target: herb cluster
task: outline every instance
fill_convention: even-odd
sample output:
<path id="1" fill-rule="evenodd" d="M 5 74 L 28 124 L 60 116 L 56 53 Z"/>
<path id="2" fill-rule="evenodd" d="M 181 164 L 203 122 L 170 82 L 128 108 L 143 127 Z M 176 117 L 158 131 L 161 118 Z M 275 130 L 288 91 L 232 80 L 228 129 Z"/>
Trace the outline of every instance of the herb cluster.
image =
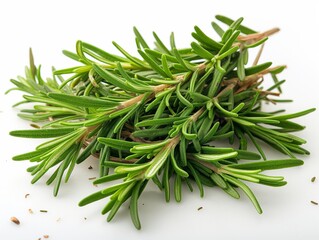
<path id="1" fill-rule="evenodd" d="M 221 188 L 224 192 L 235 198 L 239 198 L 240 189 L 247 195 L 259 213 L 263 211 L 251 189 L 246 185 L 245 181 L 271 186 L 282 186 L 286 184 L 283 177 L 265 175 L 262 171 L 303 165 L 303 161 L 296 158 L 294 154 L 310 154 L 302 146 L 306 141 L 291 133 L 305 129 L 291 119 L 308 114 L 315 109 L 311 109 L 291 114 L 284 114 L 282 110 L 271 112 L 264 112 L 261 108 L 263 102 L 275 103 L 285 100 L 277 100 L 284 80 L 279 80 L 278 74 L 284 70 L 285 66 L 272 67 L 272 62 L 258 63 L 263 47 L 269 36 L 277 32 L 277 28 L 264 32 L 257 32 L 242 25 L 243 18 L 234 21 L 226 17 L 217 15 L 216 19 L 227 25 L 227 30 L 212 21 L 212 27 L 219 36 L 218 40 L 213 39 L 196 25 L 192 34 L 194 39 L 189 48 L 180 49 L 176 47 L 174 33 L 170 38 L 170 46 L 166 46 L 154 31 L 155 49 L 151 48 L 136 28 L 134 28 L 135 38 L 139 58 L 132 55 L 115 42 L 112 42 L 122 55 L 112 54 L 88 43 L 80 41 L 76 42 L 76 52 L 63 51 L 64 55 L 76 61 L 77 66 L 60 70 L 53 69 L 53 78 L 44 80 L 41 75 L 41 66 L 35 66 L 32 54 L 30 50 L 30 66 L 26 68 L 25 76 L 11 81 L 16 87 L 12 89 L 25 92 L 23 101 L 16 104 L 33 103 L 33 109 L 22 109 L 19 117 L 37 123 L 42 123 L 39 129 L 11 131 L 12 136 L 31 138 L 50 138 L 38 146 L 34 151 L 15 156 L 14 161 L 28 160 L 35 164 L 27 170 L 33 175 L 32 183 L 36 182 L 50 170 L 54 169 L 53 173 L 47 180 L 47 184 L 54 184 L 54 195 L 57 195 L 62 181 L 68 181 L 75 166 L 81 163 L 92 155 L 99 159 L 100 178 L 94 181 L 94 184 L 102 184 L 116 180 L 123 180 L 119 183 L 114 184 L 83 199 L 78 205 L 82 206 L 106 198 L 106 204 L 102 211 L 102 215 L 108 213 L 108 222 L 112 219 L 124 202 L 129 201 L 131 218 L 136 228 L 141 228 L 138 212 L 138 198 L 151 180 L 164 192 L 166 201 L 170 200 L 172 189 L 176 201 L 182 201 L 182 184 L 186 183 L 192 192 L 194 181 L 200 191 L 200 196 L 204 196 L 204 186 Z M 268 160 L 259 142 L 263 142 L 286 155 L 288 159 L 278 160 Z M 261 47 L 252 65 L 248 67 L 249 49 Z M 261 85 L 266 75 L 270 76 L 274 82 L 273 86 L 266 89 Z M 214 142 L 219 141 L 225 144 L 225 140 L 231 144 L 224 147 L 215 147 Z M 254 144 L 258 154 L 247 150 L 249 144 Z"/>

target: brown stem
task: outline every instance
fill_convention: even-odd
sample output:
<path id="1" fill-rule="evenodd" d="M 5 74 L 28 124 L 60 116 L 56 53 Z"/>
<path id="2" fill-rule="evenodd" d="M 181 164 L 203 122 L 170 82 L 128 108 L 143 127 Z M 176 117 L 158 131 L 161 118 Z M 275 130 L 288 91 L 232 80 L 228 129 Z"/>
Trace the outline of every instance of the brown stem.
<path id="1" fill-rule="evenodd" d="M 256 74 L 257 75 L 252 75 L 247 77 L 246 79 L 245 77 L 245 81 L 237 83 L 240 88 L 235 92 L 236 94 L 244 91 L 253 85 L 256 84 L 259 79 L 262 78 L 262 75 Z"/>
<path id="2" fill-rule="evenodd" d="M 192 121 L 195 122 L 196 122 L 199 117 L 204 111 L 205 108 L 203 107 L 196 112 L 196 113 L 191 116 Z"/>
<path id="3" fill-rule="evenodd" d="M 116 157 L 110 156 L 109 160 L 113 162 L 126 163 L 134 163 L 140 159 L 133 159 L 127 160 Z M 84 150 L 90 143 L 90 142 L 86 140 L 86 141 L 83 142 L 83 146 L 82 146 Z M 96 153 L 92 154 L 92 156 L 98 159 L 100 155 L 99 153 Z"/>
<path id="4" fill-rule="evenodd" d="M 266 97 L 265 100 L 270 102 L 275 105 L 278 104 L 272 99 L 270 99 Z"/>
<path id="5" fill-rule="evenodd" d="M 287 68 L 287 66 L 285 65 L 281 65 L 277 66 L 270 68 L 264 70 L 259 73 L 260 74 L 264 75 L 276 70 L 282 67 Z"/>
<path id="6" fill-rule="evenodd" d="M 259 50 L 253 63 L 253 66 L 256 66 L 258 63 L 264 48 L 264 45 L 266 44 L 262 44 Z"/>
<path id="7" fill-rule="evenodd" d="M 220 91 L 216 97 L 217 98 L 218 98 L 223 95 L 223 94 L 229 90 L 233 89 L 236 85 L 235 83 L 230 83 L 232 84 L 227 85 L 227 87 L 226 87 L 221 91 Z"/>
<path id="8" fill-rule="evenodd" d="M 126 163 L 134 163 L 140 159 L 133 159 L 127 160 L 116 157 L 111 156 L 109 160 L 113 162 Z"/>
<path id="9" fill-rule="evenodd" d="M 111 112 L 113 112 L 129 107 L 135 104 L 138 104 L 146 95 L 147 94 L 142 94 L 128 100 L 121 103 L 116 109 Z M 166 84 L 161 84 L 157 86 L 154 86 L 153 88 L 153 92 L 150 96 L 150 98 L 152 98 L 158 93 L 164 90 L 165 89 L 170 87 L 170 85 Z M 186 75 L 180 75 L 181 80 L 185 78 L 183 77 Z"/>
<path id="10" fill-rule="evenodd" d="M 264 32 L 256 33 L 255 33 L 243 36 L 243 35 L 238 36 L 237 40 L 242 41 L 254 41 L 252 42 L 248 42 L 251 44 L 254 42 L 256 42 L 264 38 L 272 35 L 280 31 L 280 29 L 278 28 L 273 28 Z"/>
<path id="11" fill-rule="evenodd" d="M 280 96 L 280 93 L 276 92 L 266 91 L 258 90 L 257 88 L 257 92 L 258 91 L 263 95 L 269 95 L 276 96 Z"/>
<path id="12" fill-rule="evenodd" d="M 178 135 L 173 138 L 171 140 L 165 147 L 167 146 L 168 147 L 173 148 L 179 143 L 180 139 L 180 135 Z"/>
<path id="13" fill-rule="evenodd" d="M 206 167 L 210 169 L 216 173 L 218 174 L 220 173 L 220 169 L 214 165 L 208 162 L 196 159 L 190 154 L 187 154 L 187 158 L 191 160 L 195 161 Z"/>
<path id="14" fill-rule="evenodd" d="M 239 78 L 234 78 L 226 80 L 225 79 L 222 83 L 222 86 L 227 86 L 233 84 L 240 87 L 236 92 L 237 93 L 241 92 L 245 90 L 254 84 L 265 75 L 282 67 L 286 67 L 286 65 L 281 65 L 266 69 L 256 74 L 251 75 L 246 77 L 245 78 L 243 81 L 239 80 Z"/>
<path id="15" fill-rule="evenodd" d="M 115 113 L 115 111 L 123 109 L 131 106 L 138 103 L 139 102 L 145 97 L 145 94 L 141 94 L 141 95 L 135 97 L 121 103 L 114 111 Z"/>
<path id="16" fill-rule="evenodd" d="M 113 111 L 112 112 L 126 108 L 138 103 L 147 95 L 145 94 L 141 94 L 141 95 L 134 97 L 128 100 L 123 102 Z M 153 87 L 153 92 L 150 96 L 149 98 L 153 98 L 156 94 L 168 88 L 172 88 L 176 86 L 175 85 L 165 84 L 161 84 Z M 180 81 L 178 82 L 182 82 L 184 81 L 186 76 L 187 76 L 187 72 L 186 74 L 182 74 L 177 76 L 173 79 L 178 80 Z M 204 71 L 206 67 L 206 63 L 202 63 L 197 66 L 199 71 Z"/>
<path id="17" fill-rule="evenodd" d="M 147 143 L 151 141 L 144 140 L 143 138 L 134 137 L 131 132 L 127 131 L 122 131 L 121 134 L 121 136 L 125 138 L 129 138 L 135 142 Z"/>

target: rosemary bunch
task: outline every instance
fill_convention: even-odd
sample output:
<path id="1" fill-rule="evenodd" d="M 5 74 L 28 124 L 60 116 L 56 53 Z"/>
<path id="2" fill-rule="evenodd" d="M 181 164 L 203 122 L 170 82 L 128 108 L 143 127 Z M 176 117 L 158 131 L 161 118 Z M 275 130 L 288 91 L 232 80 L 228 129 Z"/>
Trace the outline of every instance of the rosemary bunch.
<path id="1" fill-rule="evenodd" d="M 57 196 L 62 180 L 68 181 L 76 164 L 80 164 L 92 155 L 99 159 L 100 178 L 93 183 L 100 184 L 122 179 L 120 183 L 111 185 L 83 199 L 78 205 L 82 206 L 109 197 L 102 213 L 109 213 L 107 220 L 110 222 L 124 202 L 129 201 L 132 220 L 137 229 L 141 227 L 138 215 L 138 199 L 151 179 L 164 192 L 166 201 L 170 201 L 170 192 L 173 187 L 175 200 L 179 202 L 182 197 L 182 184 L 186 183 L 192 192 L 192 181 L 196 183 L 202 197 L 204 193 L 204 185 L 211 187 L 217 186 L 234 198 L 239 198 L 239 188 L 247 195 L 259 213 L 263 211 L 250 188 L 245 183 L 246 181 L 271 186 L 282 186 L 286 184 L 283 177 L 264 175 L 262 171 L 303 165 L 303 161 L 296 158 L 294 154 L 310 154 L 302 146 L 306 141 L 291 133 L 305 128 L 291 120 L 307 114 L 315 110 L 311 109 L 291 114 L 282 114 L 283 110 L 272 112 L 264 112 L 261 108 L 263 102 L 275 103 L 284 100 L 278 100 L 284 80 L 279 80 L 278 76 L 286 66 L 272 66 L 271 62 L 258 64 L 263 47 L 269 36 L 277 32 L 277 28 L 262 32 L 257 32 L 242 25 L 243 17 L 235 21 L 223 16 L 216 16 L 217 20 L 227 25 L 226 30 L 213 21 L 211 26 L 219 36 L 218 40 L 213 39 L 196 26 L 192 35 L 194 39 L 189 48 L 180 49 L 176 47 L 174 33 L 171 34 L 169 48 L 154 32 L 155 48 L 151 49 L 138 30 L 134 27 L 135 39 L 139 58 L 132 55 L 115 42 L 112 43 L 120 52 L 121 56 L 110 53 L 88 43 L 80 41 L 76 42 L 76 52 L 63 51 L 64 55 L 76 61 L 77 66 L 60 70 L 53 69 L 53 77 L 46 80 L 41 77 L 41 66 L 36 67 L 30 50 L 30 66 L 26 68 L 25 76 L 11 81 L 16 87 L 12 89 L 25 92 L 24 100 L 16 104 L 33 103 L 33 108 L 21 110 L 20 117 L 33 122 L 42 123 L 39 129 L 11 131 L 12 136 L 31 138 L 50 138 L 47 142 L 40 144 L 34 151 L 15 156 L 14 160 L 28 160 L 34 163 L 28 170 L 33 176 L 32 183 L 36 182 L 51 169 L 55 169 L 46 184 L 54 183 L 54 195 Z M 267 160 L 262 148 L 261 141 L 288 156 L 287 160 Z M 261 47 L 252 65 L 248 67 L 249 49 Z M 262 83 L 267 74 L 275 82 L 270 88 L 264 89 Z M 215 141 L 228 141 L 233 147 L 213 147 Z M 249 144 L 253 144 L 259 153 L 251 152 L 247 150 Z"/>

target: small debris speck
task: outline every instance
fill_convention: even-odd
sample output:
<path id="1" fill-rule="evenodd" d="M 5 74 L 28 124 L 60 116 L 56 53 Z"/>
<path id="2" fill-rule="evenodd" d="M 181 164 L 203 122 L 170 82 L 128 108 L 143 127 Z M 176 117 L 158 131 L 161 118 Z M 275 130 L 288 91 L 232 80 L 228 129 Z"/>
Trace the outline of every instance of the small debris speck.
<path id="1" fill-rule="evenodd" d="M 94 168 L 91 166 L 89 166 L 88 169 L 90 169 L 90 170 Z"/>
<path id="2" fill-rule="evenodd" d="M 59 222 L 61 219 L 62 218 L 59 218 L 55 221 Z"/>
<path id="3" fill-rule="evenodd" d="M 28 192 L 26 195 L 25 193 L 25 199 L 26 197 L 27 199 L 30 194 Z"/>
<path id="4" fill-rule="evenodd" d="M 45 213 L 49 212 L 46 210 L 40 210 L 40 212 Z"/>
<path id="5" fill-rule="evenodd" d="M 315 176 L 311 178 L 311 182 L 315 182 L 316 178 Z"/>
<path id="6" fill-rule="evenodd" d="M 91 177 L 87 179 L 92 180 L 96 179 L 96 177 L 95 177 Z"/>
<path id="7" fill-rule="evenodd" d="M 30 214 L 33 214 L 33 211 L 30 207 L 28 210 Z"/>
<path id="8" fill-rule="evenodd" d="M 318 202 L 312 201 L 311 202 L 312 204 L 317 205 L 318 205 Z"/>
<path id="9" fill-rule="evenodd" d="M 200 211 L 199 210 L 203 209 L 203 207 L 200 207 L 196 210 Z"/>
<path id="10" fill-rule="evenodd" d="M 48 237 L 49 239 L 49 235 L 43 235 L 43 237 L 47 239 Z"/>
<path id="11" fill-rule="evenodd" d="M 20 224 L 20 221 L 15 217 L 11 217 L 11 219 L 10 220 L 14 223 L 18 225 Z"/>
<path id="12" fill-rule="evenodd" d="M 40 129 L 40 126 L 36 124 L 31 123 L 30 126 L 37 129 Z"/>
<path id="13" fill-rule="evenodd" d="M 84 220 L 87 220 L 86 216 L 85 218 L 84 216 Z"/>

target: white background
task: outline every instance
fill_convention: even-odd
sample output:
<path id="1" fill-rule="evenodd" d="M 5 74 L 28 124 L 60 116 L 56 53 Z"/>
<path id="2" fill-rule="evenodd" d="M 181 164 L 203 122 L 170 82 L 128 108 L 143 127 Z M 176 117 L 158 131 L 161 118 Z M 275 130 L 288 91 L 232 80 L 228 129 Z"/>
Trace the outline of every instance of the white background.
<path id="1" fill-rule="evenodd" d="M 284 106 L 290 112 L 318 106 L 318 52 L 319 7 L 317 1 L 214 1 L 166 1 L 99 1 L 95 0 L 77 1 L 57 1 L 11 0 L 0 2 L 0 77 L 1 81 L 0 120 L 0 239 L 12 239 L 35 240 L 47 234 L 53 239 L 190 239 L 202 237 L 216 239 L 319 239 L 319 207 L 310 203 L 311 199 L 319 202 L 319 190 L 318 111 L 296 121 L 307 126 L 306 130 L 298 135 L 309 140 L 305 147 L 313 154 L 301 158 L 305 160 L 304 166 L 292 169 L 280 170 L 273 174 L 283 174 L 288 182 L 287 186 L 280 188 L 274 188 L 258 185 L 251 185 L 264 210 L 263 215 L 258 215 L 244 194 L 240 200 L 234 200 L 218 189 L 206 189 L 205 197 L 201 200 L 196 189 L 191 195 L 185 187 L 181 203 L 165 203 L 163 194 L 154 187 L 150 187 L 141 197 L 139 210 L 142 223 L 142 231 L 137 231 L 131 223 L 127 206 L 123 207 L 112 223 L 107 223 L 100 213 L 103 201 L 81 208 L 77 207 L 78 200 L 98 189 L 87 179 L 98 175 L 96 160 L 91 160 L 77 167 L 70 182 L 63 186 L 57 199 L 52 196 L 52 186 L 46 186 L 43 180 L 34 185 L 30 184 L 31 176 L 24 170 L 30 163 L 10 161 L 13 155 L 32 150 L 41 141 L 20 139 L 8 136 L 9 130 L 29 128 L 29 124 L 15 116 L 19 111 L 10 107 L 21 98 L 19 93 L 3 94 L 11 86 L 9 79 L 24 74 L 24 67 L 28 62 L 28 48 L 32 46 L 37 64 L 42 63 L 45 73 L 49 73 L 52 65 L 58 68 L 72 66 L 72 62 L 66 59 L 61 53 L 62 49 L 74 50 L 76 40 L 80 39 L 101 47 L 112 52 L 116 51 L 110 41 L 115 40 L 126 48 L 133 51 L 135 46 L 132 29 L 136 25 L 148 40 L 153 42 L 151 32 L 155 30 L 162 39 L 168 39 L 170 32 L 174 30 L 178 46 L 187 47 L 191 40 L 190 32 L 195 24 L 211 33 L 210 24 L 216 14 L 223 14 L 232 18 L 245 17 L 246 25 L 259 30 L 266 30 L 273 27 L 280 27 L 282 31 L 271 39 L 266 45 L 262 61 L 272 61 L 276 64 L 287 64 L 288 68 L 281 76 L 287 80 L 284 89 L 284 97 L 295 99 L 293 103 Z M 22 223 L 18 226 L 9 221 L 11 216 L 16 216 Z M 317 176 L 318 181 L 314 183 L 309 182 L 312 176 Z M 283 156 L 273 154 L 268 151 L 269 158 Z M 93 170 L 88 170 L 89 165 L 93 165 Z M 49 213 L 40 213 L 41 208 Z M 27 212 L 30 207 L 34 214 Z M 204 208 L 198 211 L 199 206 Z M 25 199 L 27 192 L 29 197 Z"/>

